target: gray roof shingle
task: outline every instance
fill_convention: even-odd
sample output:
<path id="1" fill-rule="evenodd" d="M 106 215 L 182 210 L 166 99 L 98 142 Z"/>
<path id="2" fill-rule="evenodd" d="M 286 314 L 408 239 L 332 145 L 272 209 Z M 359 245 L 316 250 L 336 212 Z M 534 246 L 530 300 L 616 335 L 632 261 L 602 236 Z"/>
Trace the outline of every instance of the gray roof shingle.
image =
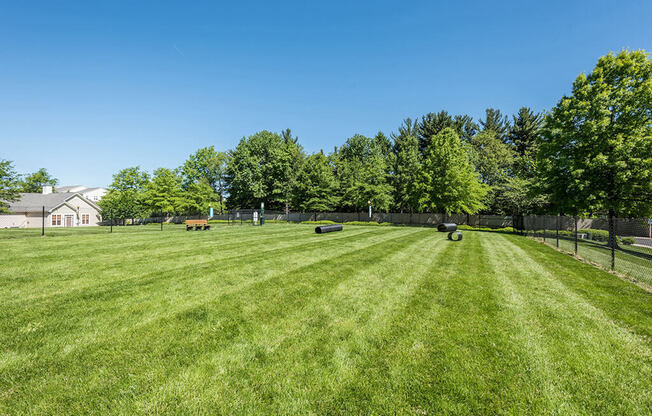
<path id="1" fill-rule="evenodd" d="M 9 202 L 9 210 L 12 212 L 41 212 L 43 206 L 45 206 L 46 211 L 49 211 L 67 200 L 78 193 L 60 193 L 55 193 L 46 194 L 36 193 L 21 193 L 19 199 L 13 202 Z"/>
<path id="2" fill-rule="evenodd" d="M 54 187 L 55 191 L 57 192 L 64 193 L 72 191 L 70 190 L 72 189 L 81 187 L 85 189 L 82 190 L 84 190 L 88 188 L 82 185 L 72 185 L 70 186 L 58 186 Z"/>

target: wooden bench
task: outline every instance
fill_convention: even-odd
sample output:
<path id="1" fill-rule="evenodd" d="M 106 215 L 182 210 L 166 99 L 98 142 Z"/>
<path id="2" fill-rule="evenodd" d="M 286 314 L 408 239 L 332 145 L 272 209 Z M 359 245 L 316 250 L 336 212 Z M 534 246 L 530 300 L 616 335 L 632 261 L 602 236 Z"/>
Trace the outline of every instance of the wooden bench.
<path id="1" fill-rule="evenodd" d="M 187 220 L 185 221 L 186 229 L 187 231 L 192 230 L 208 230 L 210 229 L 210 225 L 209 225 L 207 220 Z"/>

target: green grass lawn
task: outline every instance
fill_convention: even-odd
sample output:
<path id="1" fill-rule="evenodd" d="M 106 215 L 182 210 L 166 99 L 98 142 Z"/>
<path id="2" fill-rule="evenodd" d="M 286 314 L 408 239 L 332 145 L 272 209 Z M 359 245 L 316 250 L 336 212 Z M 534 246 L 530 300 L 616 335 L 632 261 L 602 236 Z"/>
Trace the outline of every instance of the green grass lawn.
<path id="1" fill-rule="evenodd" d="M 405 414 L 652 414 L 652 293 L 530 239 L 515 235 L 465 231 L 462 242 L 452 242 L 430 228 L 347 226 L 344 232 L 316 235 L 311 226 L 270 224 L 264 227 L 218 226 L 208 232 L 185 232 L 181 226 L 167 226 L 161 233 L 156 226 L 117 228 L 112 235 L 105 229 L 48 231 L 52 237 L 40 238 L 34 230 L 0 230 L 0 414 Z"/>

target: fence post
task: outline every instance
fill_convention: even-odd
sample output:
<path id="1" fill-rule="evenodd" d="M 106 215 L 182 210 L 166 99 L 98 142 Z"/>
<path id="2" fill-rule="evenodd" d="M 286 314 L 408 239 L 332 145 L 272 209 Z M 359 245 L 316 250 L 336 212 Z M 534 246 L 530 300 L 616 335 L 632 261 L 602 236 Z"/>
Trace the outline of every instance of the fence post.
<path id="1" fill-rule="evenodd" d="M 614 236 L 613 237 L 610 242 L 611 250 L 611 270 L 614 271 L 615 269 L 615 248 L 617 244 L 617 240 L 615 222 L 615 218 L 612 212 L 610 212 L 609 225 L 610 231 L 609 229 L 610 236 Z"/>
<path id="2" fill-rule="evenodd" d="M 160 230 L 163 231 L 163 225 L 164 217 L 161 217 L 161 219 Z"/>
<path id="3" fill-rule="evenodd" d="M 547 222 L 548 216 L 546 215 L 544 215 L 543 228 L 543 241 L 545 244 L 546 240 L 546 236 Z"/>
<path id="4" fill-rule="evenodd" d="M 576 215 L 574 218 L 575 225 L 574 226 L 574 247 L 575 255 L 579 254 L 578 253 L 578 219 Z"/>
<path id="5" fill-rule="evenodd" d="M 559 248 L 559 224 L 560 220 L 559 213 L 556 218 L 556 247 Z"/>
<path id="6" fill-rule="evenodd" d="M 42 234 L 40 235 L 44 236 L 45 218 L 45 208 L 46 207 L 42 206 Z"/>

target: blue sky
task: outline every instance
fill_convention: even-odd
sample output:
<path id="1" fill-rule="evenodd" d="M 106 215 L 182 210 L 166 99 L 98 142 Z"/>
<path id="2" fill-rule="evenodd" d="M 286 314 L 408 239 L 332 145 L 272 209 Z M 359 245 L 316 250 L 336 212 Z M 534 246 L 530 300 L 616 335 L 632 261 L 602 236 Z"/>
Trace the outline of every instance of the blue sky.
<path id="1" fill-rule="evenodd" d="M 600 55 L 623 48 L 652 50 L 652 1 L 564 1 L 472 2 L 161 2 L 3 1 L 0 5 L 0 158 L 13 160 L 20 173 L 45 167 L 65 184 L 108 185 L 117 169 L 137 165 L 149 171 L 161 166 L 175 168 L 195 149 L 212 144 L 222 151 L 233 147 L 241 137 L 263 129 L 275 131 L 290 127 L 307 151 L 330 150 L 355 133 L 371 135 L 379 131 L 391 134 L 404 118 L 442 110 L 482 117 L 485 107 L 495 107 L 510 115 L 523 105 L 546 111 L 568 92 L 577 74 L 590 71 Z"/>

